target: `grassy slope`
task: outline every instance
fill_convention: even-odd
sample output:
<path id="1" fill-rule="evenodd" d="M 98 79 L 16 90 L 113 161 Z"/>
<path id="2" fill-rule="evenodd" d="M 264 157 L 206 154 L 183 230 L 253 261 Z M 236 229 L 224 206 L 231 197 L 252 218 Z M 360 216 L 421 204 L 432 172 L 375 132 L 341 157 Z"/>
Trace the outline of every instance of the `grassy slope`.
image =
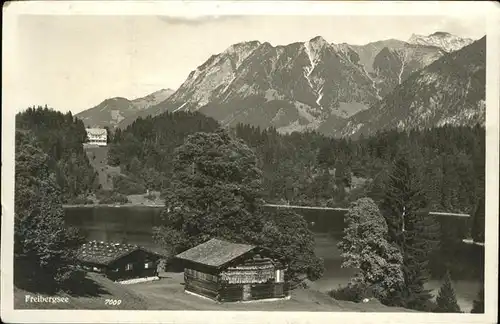
<path id="1" fill-rule="evenodd" d="M 84 149 L 91 165 L 95 170 L 98 174 L 99 180 L 100 185 L 101 184 L 102 188 L 108 190 L 113 188 L 112 177 L 115 175 L 120 174 L 120 167 L 115 167 L 109 166 L 107 158 L 108 156 L 108 147 L 84 147 Z"/>
<path id="2" fill-rule="evenodd" d="M 113 176 L 121 174 L 120 167 L 115 167 L 108 165 L 108 153 L 109 147 L 94 147 L 86 146 L 84 149 L 91 165 L 97 173 L 102 189 L 109 190 L 113 189 Z M 130 205 L 163 205 L 163 200 L 159 196 L 159 192 L 153 192 L 157 198 L 153 200 L 150 200 L 144 197 L 147 193 L 127 196 L 130 202 Z"/>
<path id="3" fill-rule="evenodd" d="M 25 303 L 25 295 L 35 296 L 39 295 L 48 296 L 46 295 L 30 292 L 14 287 L 14 309 L 84 309 L 103 310 L 110 309 L 133 310 L 143 310 L 149 308 L 146 300 L 133 292 L 123 285 L 115 283 L 97 274 L 88 273 L 84 284 L 86 288 L 84 296 L 72 296 L 65 293 L 58 294 L 58 296 L 69 298 L 69 303 L 59 303 L 55 304 L 43 303 Z M 117 306 L 105 305 L 105 299 L 121 299 L 122 303 Z"/>
<path id="4" fill-rule="evenodd" d="M 312 289 L 297 289 L 292 292 L 290 300 L 285 300 L 269 302 L 229 303 L 218 303 L 185 293 L 183 283 L 183 273 L 164 273 L 160 281 L 149 282 L 130 285 L 129 288 L 148 301 L 149 309 L 154 310 L 230 310 L 235 311 L 239 310 L 250 311 L 328 311 L 342 312 L 344 311 L 351 312 L 408 312 L 409 310 L 387 307 L 377 302 L 373 301 L 365 304 L 342 301 L 338 301 L 319 291 Z"/>
<path id="5" fill-rule="evenodd" d="M 335 300 L 323 293 L 312 289 L 299 289 L 292 291 L 292 296 L 290 300 L 269 302 L 233 303 L 218 303 L 184 293 L 183 273 L 164 273 L 162 279 L 158 281 L 126 285 L 116 283 L 96 274 L 88 274 L 86 283 L 89 287 L 87 296 L 72 296 L 62 293 L 57 296 L 69 297 L 70 302 L 54 304 L 44 303 L 25 303 L 25 295 L 37 296 L 38 295 L 18 288 L 14 288 L 14 304 L 16 309 L 75 309 L 98 310 L 114 309 L 123 310 L 208 310 L 281 311 L 305 311 L 368 312 L 408 312 L 409 310 L 387 307 L 375 301 L 363 304 Z M 118 306 L 105 305 L 104 300 L 109 299 L 121 299 L 122 303 Z"/>

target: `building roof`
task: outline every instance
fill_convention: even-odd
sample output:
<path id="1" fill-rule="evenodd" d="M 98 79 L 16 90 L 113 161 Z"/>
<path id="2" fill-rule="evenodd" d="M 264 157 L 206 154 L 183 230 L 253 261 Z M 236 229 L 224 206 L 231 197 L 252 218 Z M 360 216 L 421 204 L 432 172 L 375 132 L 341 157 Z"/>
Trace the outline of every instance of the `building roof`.
<path id="1" fill-rule="evenodd" d="M 87 133 L 92 135 L 95 136 L 102 136 L 107 135 L 107 130 L 103 128 L 86 128 Z"/>
<path id="2" fill-rule="evenodd" d="M 80 261 L 97 264 L 104 265 L 108 265 L 114 261 L 123 257 L 137 250 L 141 250 L 148 251 L 136 245 L 132 245 L 120 243 L 102 242 L 92 241 L 87 243 L 83 244 L 77 253 L 77 257 Z M 147 252 L 154 253 L 152 250 Z"/>
<path id="3" fill-rule="evenodd" d="M 176 256 L 177 258 L 197 263 L 215 267 L 219 267 L 252 250 L 257 247 L 252 245 L 234 243 L 218 239 L 212 239 L 208 241 L 181 253 Z"/>

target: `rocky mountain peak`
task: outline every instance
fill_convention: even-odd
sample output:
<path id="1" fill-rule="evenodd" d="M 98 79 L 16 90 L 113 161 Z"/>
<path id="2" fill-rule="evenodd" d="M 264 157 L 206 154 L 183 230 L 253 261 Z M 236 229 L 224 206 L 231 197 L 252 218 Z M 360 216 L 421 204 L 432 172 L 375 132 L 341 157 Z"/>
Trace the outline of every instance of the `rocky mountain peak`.
<path id="1" fill-rule="evenodd" d="M 324 38 L 322 36 L 318 35 L 319 36 L 316 36 L 309 40 L 310 43 L 314 43 L 320 45 L 324 45 L 328 44 Z"/>
<path id="2" fill-rule="evenodd" d="M 464 38 L 445 32 L 441 31 L 437 31 L 427 36 L 424 35 L 412 34 L 408 42 L 408 43 L 417 45 L 432 46 L 440 48 L 447 52 L 452 52 L 471 44 L 474 40 L 468 38 Z"/>
<path id="3" fill-rule="evenodd" d="M 311 67 L 310 68 L 309 72 L 313 71 L 319 58 L 319 53 L 323 49 L 329 45 L 324 38 L 320 36 L 317 36 L 305 42 L 304 45 L 305 51 L 309 59 Z"/>
<path id="4" fill-rule="evenodd" d="M 324 48 L 325 47 L 329 46 L 329 44 L 324 38 L 320 36 L 316 36 L 305 43 L 309 48 L 315 51 L 318 51 Z"/>
<path id="5" fill-rule="evenodd" d="M 162 89 L 143 97 L 132 100 L 122 97 L 115 97 L 106 99 L 96 106 L 81 112 L 76 115 L 79 118 L 87 125 L 91 125 L 97 127 L 108 127 L 113 128 L 118 126 L 123 121 L 127 119 L 134 120 L 140 112 L 165 100 L 175 92 L 171 89 Z"/>
<path id="6" fill-rule="evenodd" d="M 254 41 L 242 42 L 234 44 L 233 44 L 226 49 L 223 53 L 228 54 L 234 54 L 244 52 L 249 50 L 253 50 L 262 44 L 260 42 L 256 40 Z"/>
<path id="7" fill-rule="evenodd" d="M 429 36 L 433 37 L 431 36 L 442 37 L 447 37 L 451 36 L 451 34 L 447 32 L 439 31 L 437 31 Z"/>
<path id="8" fill-rule="evenodd" d="M 274 127 L 281 132 L 315 130 L 327 134 L 351 135 L 360 131 L 369 132 L 391 125 L 406 127 L 415 124 L 427 125 L 447 122 L 455 108 L 450 106 L 452 96 L 439 97 L 445 93 L 444 85 L 451 84 L 469 94 L 467 100 L 475 102 L 457 122 L 472 120 L 468 116 L 478 116 L 474 111 L 477 94 L 481 92 L 479 85 L 484 83 L 480 74 L 483 69 L 482 51 L 483 43 L 464 52 L 470 40 L 458 37 L 441 30 L 427 36 L 413 34 L 410 43 L 393 39 L 377 41 L 363 45 L 339 44 L 329 43 L 321 36 L 285 45 L 274 46 L 267 42 L 251 41 L 236 43 L 213 55 L 192 71 L 182 85 L 172 95 L 168 89 L 163 89 L 145 97 L 129 101 L 124 98 L 110 100 L 81 114 L 85 122 L 102 121 L 113 127 L 127 127 L 138 117 L 155 116 L 164 112 L 198 111 L 216 119 L 225 126 L 243 123 L 263 128 Z M 454 72 L 459 70 L 455 65 L 460 66 L 462 74 L 457 82 Z M 437 106 L 449 107 L 449 112 L 441 113 Z M 444 56 L 448 56 L 438 64 L 430 65 Z M 406 101 L 413 103 L 416 108 L 405 106 Z M 426 114 L 417 118 L 419 111 Z M 464 46 L 463 50 L 452 50 Z M 397 95 L 389 95 L 397 90 Z M 394 102 L 398 103 L 393 110 Z"/>
<path id="9" fill-rule="evenodd" d="M 340 135 L 345 136 L 372 135 L 381 130 L 396 128 L 401 130 L 448 125 L 462 126 L 479 124 L 484 125 L 485 121 L 485 54 L 486 46 L 485 37 L 471 44 L 451 53 L 447 53 L 427 66 L 414 72 L 405 81 L 398 84 L 379 101 L 366 110 L 359 113 L 348 120 Z"/>

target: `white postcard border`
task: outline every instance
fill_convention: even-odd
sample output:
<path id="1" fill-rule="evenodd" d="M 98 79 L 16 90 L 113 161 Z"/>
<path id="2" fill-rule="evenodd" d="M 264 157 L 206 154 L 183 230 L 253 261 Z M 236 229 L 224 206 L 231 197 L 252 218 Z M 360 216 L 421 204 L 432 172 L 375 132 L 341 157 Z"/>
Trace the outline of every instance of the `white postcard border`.
<path id="1" fill-rule="evenodd" d="M 193 2 L 163 1 L 37 1 L 32 2 L 12 2 L 4 6 L 2 96 L 2 219 L 1 272 L 1 316 L 3 322 L 30 323 L 138 323 L 158 323 L 162 322 L 187 323 L 312 323 L 337 321 L 363 323 L 383 322 L 388 323 L 426 322 L 441 323 L 449 322 L 462 323 L 494 323 L 497 317 L 498 285 L 498 224 L 499 142 L 500 72 L 499 5 L 492 2 L 423 2 L 401 1 L 368 2 L 362 1 L 345 2 L 301 1 L 292 2 L 272 1 L 219 1 Z M 16 17 L 22 14 L 67 15 L 168 15 L 195 18 L 208 15 L 396 15 L 483 15 L 487 21 L 486 144 L 486 208 L 485 287 L 486 314 L 376 313 L 296 312 L 189 311 L 145 311 L 38 310 L 13 310 L 13 217 L 14 195 L 14 158 L 15 110 L 7 107 L 10 83 L 16 76 L 14 69 L 16 34 Z"/>

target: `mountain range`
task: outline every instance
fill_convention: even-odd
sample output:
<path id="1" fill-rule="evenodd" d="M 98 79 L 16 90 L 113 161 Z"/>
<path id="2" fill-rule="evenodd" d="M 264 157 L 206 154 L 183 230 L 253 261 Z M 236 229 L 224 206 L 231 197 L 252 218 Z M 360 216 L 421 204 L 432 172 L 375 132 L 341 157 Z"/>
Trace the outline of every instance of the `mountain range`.
<path id="1" fill-rule="evenodd" d="M 77 114 L 76 116 L 80 118 L 87 127 L 107 127 L 111 128 L 118 127 L 123 122 L 136 119 L 138 113 L 166 100 L 170 95 L 174 93 L 174 90 L 170 89 L 162 89 L 143 97 L 131 100 L 121 97 L 110 98 L 105 100 L 98 105 Z"/>
<path id="2" fill-rule="evenodd" d="M 331 134 L 338 136 L 349 136 L 359 134 L 371 135 L 377 131 L 392 128 L 404 129 L 417 128 L 428 128 L 434 126 L 442 126 L 447 124 L 458 125 L 472 125 L 485 123 L 485 82 L 486 70 L 485 66 L 486 36 L 479 40 L 457 51 L 447 54 L 421 70 L 414 73 L 403 83 L 369 109 L 358 114 L 349 119 L 343 127 L 333 130 Z"/>
<path id="3" fill-rule="evenodd" d="M 151 95 L 150 101 L 144 98 L 131 101 L 124 98 L 107 99 L 100 105 L 76 115 L 88 122 L 115 127 L 126 127 L 138 117 L 155 116 L 164 112 L 189 111 L 199 111 L 220 121 L 223 126 L 232 126 L 238 123 L 245 123 L 263 128 L 274 127 L 281 132 L 316 130 L 328 135 L 345 136 L 369 135 L 380 129 L 395 127 L 403 129 L 415 127 L 428 127 L 434 125 L 484 123 L 485 69 L 485 37 L 477 41 L 456 36 L 443 32 L 437 32 L 428 36 L 412 35 L 408 41 L 389 39 L 363 45 L 333 44 L 318 36 L 307 41 L 277 46 L 266 42 L 252 41 L 234 44 L 221 53 L 213 55 L 189 74 L 184 83 L 174 92 L 163 90 Z"/>

